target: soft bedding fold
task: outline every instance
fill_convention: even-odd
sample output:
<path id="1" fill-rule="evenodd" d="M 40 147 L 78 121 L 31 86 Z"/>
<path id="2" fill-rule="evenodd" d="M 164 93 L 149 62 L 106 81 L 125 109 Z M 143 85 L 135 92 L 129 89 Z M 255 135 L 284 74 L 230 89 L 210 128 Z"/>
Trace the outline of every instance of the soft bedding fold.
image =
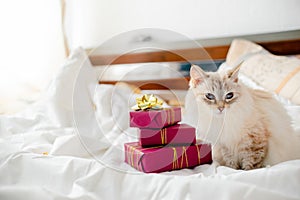
<path id="1" fill-rule="evenodd" d="M 106 167 L 91 159 L 85 159 L 68 156 L 43 157 L 30 153 L 17 153 L 9 157 L 0 168 L 2 176 L 1 181 L 0 195 L 1 199 L 21 199 L 26 195 L 32 199 L 97 199 L 101 198 L 106 199 L 195 199 L 203 198 L 222 199 L 297 199 L 300 194 L 298 188 L 300 173 L 299 167 L 300 161 L 291 161 L 280 164 L 274 167 L 245 172 L 228 169 L 224 167 L 218 167 L 216 174 L 204 176 L 201 172 L 187 175 L 176 175 L 171 172 L 160 174 L 147 174 L 122 172 Z M 45 192 L 49 195 L 44 196 Z"/>

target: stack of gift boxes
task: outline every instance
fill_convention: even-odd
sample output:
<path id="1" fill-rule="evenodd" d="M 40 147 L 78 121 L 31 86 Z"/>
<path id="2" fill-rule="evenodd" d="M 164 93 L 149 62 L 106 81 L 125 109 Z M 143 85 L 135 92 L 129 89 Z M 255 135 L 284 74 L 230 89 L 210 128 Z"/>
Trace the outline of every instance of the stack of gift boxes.
<path id="1" fill-rule="evenodd" d="M 212 163 L 211 144 L 200 141 L 196 141 L 196 137 L 195 128 L 186 124 L 180 123 L 181 119 L 181 108 L 166 108 L 159 110 L 142 110 L 130 112 L 130 126 L 139 128 L 139 141 L 124 144 L 125 150 L 125 162 L 138 170 L 147 173 L 168 171 L 185 168 L 192 168 L 201 164 L 208 164 Z"/>

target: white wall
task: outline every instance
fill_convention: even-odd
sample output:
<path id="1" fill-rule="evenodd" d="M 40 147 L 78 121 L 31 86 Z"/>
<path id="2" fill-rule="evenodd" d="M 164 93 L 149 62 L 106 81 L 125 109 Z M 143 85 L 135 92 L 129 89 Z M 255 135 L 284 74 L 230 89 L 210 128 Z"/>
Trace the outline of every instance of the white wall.
<path id="1" fill-rule="evenodd" d="M 8 1 L 0 1 L 0 22 L 1 26 L 0 37 L 0 53 L 1 57 L 0 68 L 0 114 L 5 113 L 9 110 L 12 111 L 17 110 L 25 105 L 36 97 L 49 83 L 57 69 L 61 66 L 65 55 L 64 48 L 61 25 L 61 9 L 59 0 L 10 0 Z"/>
<path id="2" fill-rule="evenodd" d="M 108 0 L 67 0 L 68 26 L 69 43 L 71 47 L 82 46 L 87 48 L 94 47 L 110 38 L 114 35 L 127 31 L 139 28 L 165 28 L 188 36 L 194 39 L 210 38 L 251 34 L 275 32 L 300 29 L 300 0 L 192 0 L 171 0 L 167 1 L 155 0 Z"/>

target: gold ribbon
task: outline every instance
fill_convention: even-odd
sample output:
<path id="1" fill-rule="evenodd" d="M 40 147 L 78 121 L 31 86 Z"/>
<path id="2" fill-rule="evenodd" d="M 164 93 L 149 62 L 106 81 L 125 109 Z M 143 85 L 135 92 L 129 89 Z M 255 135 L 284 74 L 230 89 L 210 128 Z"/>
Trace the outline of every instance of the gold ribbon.
<path id="1" fill-rule="evenodd" d="M 180 168 L 183 168 L 183 164 L 185 160 L 186 166 L 187 167 L 189 167 L 188 160 L 187 152 L 186 151 L 186 147 L 182 147 L 182 151 L 183 149 L 182 153 L 180 165 Z M 173 148 L 173 160 L 172 169 L 179 169 L 178 155 L 177 154 L 176 148 L 173 147 L 172 150 Z"/>
<path id="2" fill-rule="evenodd" d="M 168 109 L 167 111 L 166 109 L 167 117 L 167 123 L 170 124 L 174 124 L 175 120 L 175 111 L 172 109 Z"/>
<path id="3" fill-rule="evenodd" d="M 175 120 L 175 113 L 173 109 L 170 110 L 171 114 L 171 123 L 174 124 Z"/>
<path id="4" fill-rule="evenodd" d="M 154 110 L 158 110 L 162 109 L 163 102 L 159 100 L 152 94 L 145 94 L 141 97 L 137 97 L 136 100 L 136 105 L 131 108 L 136 111 L 141 110 L 147 110 L 151 109 Z"/>
<path id="5" fill-rule="evenodd" d="M 129 146 L 127 153 L 128 163 L 133 167 L 137 169 L 139 169 L 139 160 L 141 156 L 144 153 L 142 152 L 137 150 L 135 146 Z M 135 160 L 134 158 L 135 155 Z M 140 157 L 139 155 L 140 153 Z"/>
<path id="6" fill-rule="evenodd" d="M 160 130 L 161 138 L 161 142 L 162 144 L 166 144 L 167 142 L 167 132 L 166 128 L 164 128 Z"/>
<path id="7" fill-rule="evenodd" d="M 172 150 L 173 148 L 173 162 L 172 169 L 178 169 L 179 167 L 178 159 L 177 154 L 176 148 L 173 147 Z"/>
<path id="8" fill-rule="evenodd" d="M 199 148 L 197 144 L 194 146 L 196 146 L 198 158 L 198 164 L 202 163 L 201 162 L 201 160 Z"/>
<path id="9" fill-rule="evenodd" d="M 129 157 L 128 155 L 129 160 L 129 164 L 130 163 L 132 167 L 136 167 L 134 165 L 134 154 L 135 148 L 131 146 L 129 146 L 129 152 L 128 150 L 129 154 Z"/>
<path id="10" fill-rule="evenodd" d="M 170 124 L 171 124 L 171 119 L 172 121 L 171 116 L 171 110 L 167 110 L 167 123 Z"/>
<path id="11" fill-rule="evenodd" d="M 188 159 L 186 151 L 186 149 L 184 146 L 183 149 L 181 160 L 181 168 L 183 168 L 183 164 L 184 158 L 185 156 L 186 167 L 190 166 L 188 164 Z"/>

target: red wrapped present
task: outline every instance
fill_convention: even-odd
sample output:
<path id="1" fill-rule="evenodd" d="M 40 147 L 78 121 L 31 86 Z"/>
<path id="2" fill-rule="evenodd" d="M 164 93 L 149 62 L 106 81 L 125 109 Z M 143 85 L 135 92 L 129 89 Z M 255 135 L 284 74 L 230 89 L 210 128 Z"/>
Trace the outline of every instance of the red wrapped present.
<path id="1" fill-rule="evenodd" d="M 181 121 L 181 111 L 180 107 L 175 107 L 177 108 L 166 108 L 159 110 L 147 110 L 131 111 L 130 114 L 130 127 L 147 128 L 155 128 L 159 129 L 164 127 L 167 126 L 175 124 L 180 121 Z"/>
<path id="2" fill-rule="evenodd" d="M 125 162 L 129 164 L 133 167 L 140 171 L 147 173 L 154 172 L 161 172 L 168 171 L 185 168 L 192 168 L 198 165 L 203 164 L 208 164 L 212 163 L 211 145 L 200 141 L 197 141 L 195 145 L 187 146 L 170 146 L 158 147 L 142 148 L 139 144 L 139 142 L 135 142 L 129 143 L 124 144 L 125 150 Z"/>
<path id="3" fill-rule="evenodd" d="M 146 129 L 144 128 L 140 129 L 140 142 L 141 146 L 145 147 L 150 146 L 170 144 L 174 145 L 175 144 L 186 145 L 195 144 L 196 140 L 195 128 L 186 124 L 178 124 L 170 126 L 169 126 L 162 129 Z"/>

